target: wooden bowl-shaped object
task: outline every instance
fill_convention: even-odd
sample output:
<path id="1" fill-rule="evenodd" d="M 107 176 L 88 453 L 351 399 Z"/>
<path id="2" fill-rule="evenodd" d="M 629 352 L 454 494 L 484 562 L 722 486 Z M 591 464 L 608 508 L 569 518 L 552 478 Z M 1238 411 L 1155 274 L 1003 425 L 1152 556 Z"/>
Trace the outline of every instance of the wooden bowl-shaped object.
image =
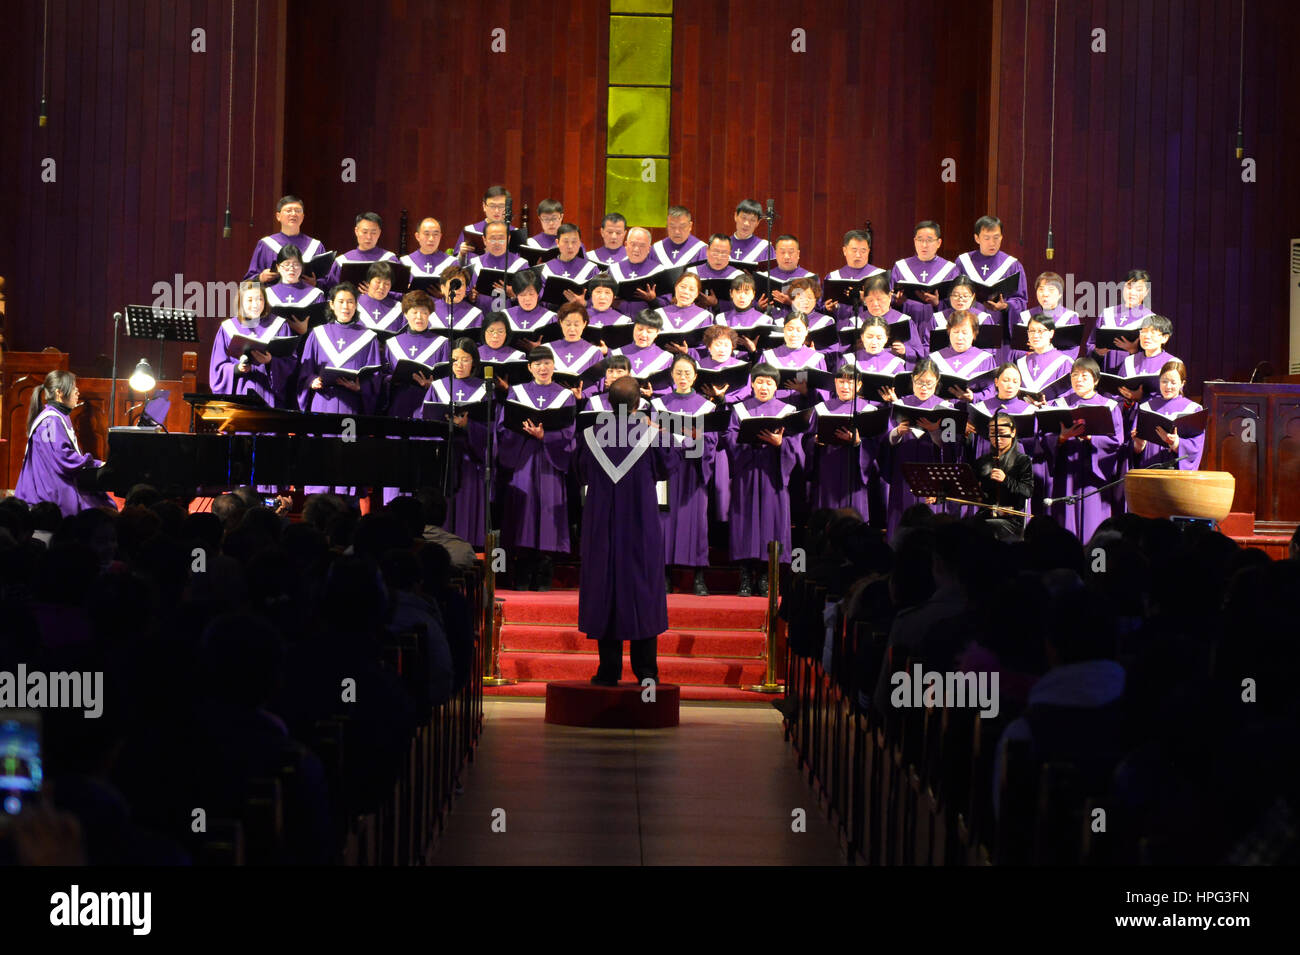
<path id="1" fill-rule="evenodd" d="M 1133 470 L 1125 476 L 1125 492 L 1128 510 L 1133 513 L 1150 518 L 1189 517 L 1222 521 L 1231 510 L 1235 488 L 1235 477 L 1226 471 Z"/>

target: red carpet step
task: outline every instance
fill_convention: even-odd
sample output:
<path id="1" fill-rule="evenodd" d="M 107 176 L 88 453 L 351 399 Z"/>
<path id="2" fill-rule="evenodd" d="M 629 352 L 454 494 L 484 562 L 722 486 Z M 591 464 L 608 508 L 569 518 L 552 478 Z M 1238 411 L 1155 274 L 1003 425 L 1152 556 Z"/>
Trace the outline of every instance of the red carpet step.
<path id="1" fill-rule="evenodd" d="M 668 595 L 669 630 L 658 638 L 659 677 L 666 683 L 681 686 L 681 698 L 696 701 L 763 701 L 772 696 L 741 689 L 763 681 L 766 670 L 766 599 L 723 595 L 700 597 L 690 594 Z M 576 591 L 527 592 L 500 590 L 496 593 L 503 606 L 501 673 L 519 682 L 511 686 L 486 689 L 487 694 L 505 696 L 543 696 L 548 683 L 589 680 L 599 664 L 594 643 L 577 630 L 578 596 Z M 629 661 L 625 659 L 623 679 L 633 682 Z"/>
<path id="2" fill-rule="evenodd" d="M 595 686 L 588 681 L 556 681 L 547 685 L 546 696 L 545 722 L 571 726 L 606 728 L 643 729 L 674 727 L 679 725 L 680 694 L 677 686 L 665 683 L 656 686 L 654 702 L 644 700 L 642 687 L 634 682 L 612 687 Z"/>

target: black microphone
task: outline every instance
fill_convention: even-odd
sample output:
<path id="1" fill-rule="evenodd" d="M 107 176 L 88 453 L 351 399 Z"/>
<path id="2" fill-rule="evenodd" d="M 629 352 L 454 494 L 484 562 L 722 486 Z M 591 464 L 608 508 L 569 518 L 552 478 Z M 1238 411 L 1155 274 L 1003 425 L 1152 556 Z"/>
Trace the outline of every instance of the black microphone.
<path id="1" fill-rule="evenodd" d="M 766 217 L 769 221 L 775 218 L 775 200 L 771 198 L 766 200 Z"/>
<path id="2" fill-rule="evenodd" d="M 118 311 L 113 314 L 113 319 L 115 323 L 120 321 L 124 318 L 122 312 Z"/>

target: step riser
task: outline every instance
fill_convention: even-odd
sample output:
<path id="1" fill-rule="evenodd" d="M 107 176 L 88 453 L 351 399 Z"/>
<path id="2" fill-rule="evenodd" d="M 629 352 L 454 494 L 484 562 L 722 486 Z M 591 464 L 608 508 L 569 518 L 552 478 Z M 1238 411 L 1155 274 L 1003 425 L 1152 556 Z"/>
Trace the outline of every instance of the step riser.
<path id="1" fill-rule="evenodd" d="M 730 687 L 737 687 L 761 682 L 765 674 L 765 668 L 761 661 L 734 663 L 673 659 L 659 659 L 659 677 L 663 682 Z M 503 676 L 527 682 L 543 682 L 589 678 L 596 673 L 599 661 L 596 655 L 575 654 L 571 655 L 502 655 L 501 668 Z M 630 680 L 634 679 L 629 663 L 625 657 L 623 679 Z"/>
<path id="2" fill-rule="evenodd" d="M 657 652 L 660 657 L 672 656 L 737 658 L 755 658 L 763 656 L 767 640 L 762 634 L 740 631 L 722 631 L 711 633 L 669 631 L 658 638 Z M 506 625 L 502 631 L 502 647 L 504 652 L 525 652 L 590 653 L 595 647 L 594 643 L 575 628 L 549 627 L 533 627 L 518 625 Z"/>

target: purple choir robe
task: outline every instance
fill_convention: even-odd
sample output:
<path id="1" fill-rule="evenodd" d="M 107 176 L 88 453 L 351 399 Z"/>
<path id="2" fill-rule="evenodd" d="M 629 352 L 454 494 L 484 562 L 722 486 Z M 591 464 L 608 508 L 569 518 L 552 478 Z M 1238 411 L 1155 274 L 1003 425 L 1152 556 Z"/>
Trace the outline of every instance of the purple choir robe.
<path id="1" fill-rule="evenodd" d="M 1045 314 L 1052 318 L 1056 328 L 1078 326 L 1082 323 L 1078 313 L 1059 304 L 1055 309 L 1046 310 L 1039 306 L 1020 312 L 1014 326 L 1027 326 L 1031 318 Z M 1063 350 L 1055 349 L 1069 355 L 1072 361 L 1081 355 L 1087 355 L 1091 350 L 1091 341 L 1083 341 L 1080 347 Z M 1029 352 L 1012 348 L 1008 345 L 1008 360 L 1017 361 Z"/>
<path id="2" fill-rule="evenodd" d="M 360 380 L 361 392 L 355 392 L 337 385 L 327 385 L 318 391 L 309 387 L 324 367 L 357 368 L 382 365 L 382 355 L 376 334 L 354 320 L 348 323 L 331 322 L 317 327 L 308 335 L 301 358 L 299 374 L 299 406 L 302 411 L 343 414 L 374 414 L 377 410 L 381 379 L 379 374 L 370 374 Z"/>
<path id="3" fill-rule="evenodd" d="M 863 412 L 869 406 L 880 407 L 881 403 L 861 398 L 846 401 L 833 396 L 816 405 L 811 429 L 805 437 L 805 454 L 810 462 L 808 474 L 808 497 L 812 508 L 854 507 L 865 520 L 871 520 L 868 486 L 871 480 L 878 476 L 878 460 L 881 438 L 864 436 L 858 446 L 844 445 L 821 445 L 816 442 L 817 417 L 824 415 L 850 415 Z"/>
<path id="4" fill-rule="evenodd" d="M 455 257 L 441 251 L 436 251 L 431 255 L 426 255 L 418 249 L 401 257 L 400 262 L 410 267 L 412 276 L 417 277 L 439 276 L 456 261 Z"/>
<path id="5" fill-rule="evenodd" d="M 846 265 L 827 274 L 822 284 L 829 281 L 858 281 L 876 274 L 882 274 L 884 270 L 869 263 L 861 268 L 852 268 Z M 854 315 L 854 308 L 852 304 L 842 301 L 837 301 L 833 306 L 833 314 L 838 322 L 851 321 Z M 824 302 L 819 302 L 818 307 L 824 307 Z"/>
<path id="6" fill-rule="evenodd" d="M 704 347 L 700 343 L 704 330 L 716 323 L 713 313 L 706 309 L 694 304 L 683 308 L 673 304 L 669 304 L 657 309 L 663 321 L 663 331 L 696 333 L 687 342 L 691 354 L 698 359 Z"/>
<path id="7" fill-rule="evenodd" d="M 580 255 L 580 256 L 566 262 L 558 258 L 547 261 L 542 267 L 542 274 L 544 279 L 554 276 L 576 282 L 586 282 L 595 277 L 599 272 L 598 267 Z"/>
<path id="8" fill-rule="evenodd" d="M 1130 450 L 1132 454 L 1132 467 L 1137 469 L 1166 466 L 1177 460 L 1177 470 L 1199 470 L 1204 450 L 1205 434 L 1201 433 L 1193 437 L 1180 437 L 1177 452 L 1154 441 L 1148 441 L 1142 452 L 1135 452 L 1130 439 Z M 1173 417 L 1196 413 L 1202 410 L 1202 406 L 1181 395 L 1169 400 L 1159 395 L 1140 404 L 1140 408 L 1155 412 L 1168 417 Z M 1178 460 L 1189 455 L 1185 460 Z"/>
<path id="9" fill-rule="evenodd" d="M 265 287 L 266 294 L 269 306 L 274 307 L 289 305 L 305 306 L 313 304 L 324 299 L 324 294 L 320 289 L 301 282 L 294 283 L 277 282 Z"/>
<path id="10" fill-rule="evenodd" d="M 603 246 L 591 250 L 586 253 L 586 258 L 603 271 L 607 271 L 614 262 L 625 260 L 627 256 L 626 249 L 622 246 L 612 250 Z"/>
<path id="11" fill-rule="evenodd" d="M 1089 442 L 1077 437 L 1061 442 L 1059 432 L 1042 435 L 1043 449 L 1050 463 L 1050 497 L 1057 498 L 1105 485 L 1119 478 L 1121 450 L 1127 445 L 1122 432 L 1123 423 L 1118 403 L 1100 394 L 1084 400 L 1071 391 L 1049 407 L 1076 407 L 1080 404 L 1107 406 L 1112 413 L 1114 429 L 1113 436 L 1095 435 Z M 1105 492 L 1091 495 L 1078 504 L 1054 503 L 1048 512 L 1067 529 L 1074 533 L 1086 544 L 1101 523 L 1112 514 L 1114 495 Z"/>
<path id="12" fill-rule="evenodd" d="M 524 310 L 520 305 L 515 305 L 505 310 L 511 334 L 524 333 L 524 337 L 532 338 L 542 329 L 554 323 L 557 315 L 539 302 L 537 306 L 531 310 Z"/>
<path id="13" fill-rule="evenodd" d="M 434 305 L 434 310 L 430 317 L 430 327 L 467 332 L 471 338 L 477 338 L 476 330 L 481 328 L 484 318 L 484 312 L 468 300 L 456 303 L 450 307 L 445 299 L 436 299 Z"/>
<path id="14" fill-rule="evenodd" d="M 785 435 L 779 448 L 763 443 L 752 444 L 739 441 L 740 422 L 746 418 L 782 416 L 796 411 L 794 407 L 774 397 L 765 403 L 753 397 L 732 405 L 732 419 L 720 445 L 727 453 L 731 466 L 730 524 L 729 529 L 731 560 L 767 560 L 769 540 L 780 541 L 782 562 L 788 562 L 791 550 L 790 479 L 796 467 L 803 464 L 803 444 L 800 435 Z"/>
<path id="15" fill-rule="evenodd" d="M 950 346 L 930 355 L 942 374 L 954 373 L 969 378 L 981 373 L 994 370 L 998 365 L 998 361 L 994 353 L 972 347 L 960 353 Z M 982 401 L 996 394 L 996 384 L 991 380 L 980 389 L 972 389 L 974 402 Z M 948 394 L 945 398 L 952 398 Z"/>
<path id="16" fill-rule="evenodd" d="M 400 301 L 389 298 L 378 300 L 364 293 L 357 298 L 357 314 L 364 326 L 383 333 L 396 334 L 405 328 L 405 319 L 401 309 Z"/>
<path id="17" fill-rule="evenodd" d="M 655 243 L 652 248 L 652 254 L 657 257 L 665 268 L 671 268 L 683 265 L 689 265 L 706 260 L 707 244 L 697 236 L 688 235 L 685 241 L 679 244 L 666 237 Z"/>
<path id="18" fill-rule="evenodd" d="M 656 445 L 657 432 L 645 427 L 635 445 L 607 447 L 601 444 L 597 427 L 585 431 L 578 443 L 577 466 L 586 491 L 580 547 L 578 629 L 592 640 L 651 640 L 668 629 L 667 598 L 664 583 L 664 547 L 655 486 L 665 473 L 664 451 Z"/>
<path id="19" fill-rule="evenodd" d="M 730 460 L 720 442 L 713 462 L 712 497 L 714 519 L 721 522 L 730 520 Z M 706 370 L 748 364 L 733 354 L 726 362 L 719 362 L 706 353 L 699 358 L 699 367 Z M 725 393 L 723 401 L 728 406 L 744 401 L 752 396 L 752 386 L 747 382 L 739 388 Z"/>
<path id="20" fill-rule="evenodd" d="M 733 233 L 731 240 L 731 247 L 730 258 L 731 262 L 755 265 L 766 262 L 772 259 L 773 255 L 772 247 L 767 240 L 755 234 L 751 234 L 748 238 L 742 239 Z"/>
<path id="21" fill-rule="evenodd" d="M 634 262 L 627 257 L 612 263 L 609 272 L 613 279 L 620 283 L 648 278 L 663 268 L 663 264 L 653 252 L 640 262 Z M 626 315 L 633 316 L 644 310 L 652 304 L 638 298 L 625 299 L 616 299 L 614 307 Z M 663 304 L 656 299 L 653 305 Z"/>
<path id="22" fill-rule="evenodd" d="M 836 369 L 845 362 L 851 350 L 860 350 L 862 325 L 871 314 L 864 310 L 861 314 L 855 317 L 850 310 L 848 315 L 838 321 L 837 328 L 840 332 L 852 329 L 855 333 L 853 345 L 847 345 L 838 340 L 835 344 L 825 350 L 828 356 L 834 355 Z M 879 317 L 891 324 L 906 320 L 908 316 L 891 308 Z M 908 328 L 908 342 L 915 336 L 915 324 L 910 324 Z M 890 343 L 886 342 L 886 353 L 893 354 Z M 901 361 L 903 357 L 894 355 Z"/>
<path id="23" fill-rule="evenodd" d="M 696 274 L 703 280 L 731 280 L 744 273 L 739 269 L 729 265 L 721 271 L 713 269 L 705 259 L 691 266 L 687 271 Z M 733 310 L 734 306 L 727 294 L 719 296 L 717 304 L 711 308 L 715 314 Z"/>
<path id="24" fill-rule="evenodd" d="M 406 381 L 395 381 L 393 373 L 398 363 L 403 360 L 417 361 L 430 366 L 450 361 L 450 349 L 447 337 L 429 330 L 417 332 L 407 329 L 387 340 L 382 347 L 386 367 L 381 376 L 381 394 L 386 398 L 380 403 L 387 408 L 386 413 L 392 417 L 410 418 L 415 416 L 423 401 L 426 390 L 417 386 L 413 378 Z"/>
<path id="25" fill-rule="evenodd" d="M 508 275 L 528 268 L 527 260 L 508 250 L 503 256 L 496 256 L 486 253 L 472 257 L 469 265 L 473 278 L 470 285 L 476 287 L 479 275 L 485 269 L 503 271 Z M 476 293 L 472 287 L 466 298 L 467 302 L 471 296 L 475 296 L 474 303 L 485 312 L 496 311 L 505 309 L 497 309 L 493 302 L 494 296 L 490 294 Z M 512 301 L 506 292 L 506 303 Z M 506 289 L 510 288 L 507 280 Z"/>
<path id="26" fill-rule="evenodd" d="M 752 306 L 742 311 L 733 308 L 719 316 L 726 325 L 745 337 L 755 339 L 760 351 L 766 346 L 767 337 L 774 328 L 772 317 Z M 737 343 L 737 349 L 748 354 L 748 347 L 743 343 Z"/>
<path id="27" fill-rule="evenodd" d="M 1029 352 L 1017 360 L 1016 365 L 1021 374 L 1021 390 L 1035 394 L 1043 393 L 1045 398 L 1050 401 L 1062 396 L 1071 390 L 1069 376 L 1074 360 L 1068 355 L 1053 348 L 1041 354 Z M 1052 383 L 1060 380 L 1063 375 L 1065 380 L 1054 386 Z"/>
<path id="28" fill-rule="evenodd" d="M 634 343 L 614 350 L 611 354 L 620 354 L 627 357 L 632 367 L 631 375 L 643 381 L 648 381 L 651 377 L 670 370 L 674 358 L 672 354 L 652 343 L 642 349 Z M 658 385 L 654 390 L 655 395 L 662 396 L 672 390 L 670 382 Z"/>
<path id="29" fill-rule="evenodd" d="M 296 364 L 296 357 L 274 358 L 263 366 L 249 357 L 245 372 L 238 372 L 239 361 L 226 353 L 229 343 L 235 335 L 244 335 L 268 341 L 274 338 L 289 337 L 293 334 L 286 319 L 267 315 L 255 325 L 248 326 L 234 318 L 224 321 L 219 327 L 214 339 L 210 365 L 209 384 L 213 394 L 226 395 L 256 394 L 270 407 L 282 406 L 287 400 L 286 387 Z"/>
<path id="30" fill-rule="evenodd" d="M 846 355 L 842 365 L 851 365 L 856 364 L 862 373 L 870 373 L 896 375 L 907 372 L 909 368 L 908 363 L 902 358 L 888 351 L 883 351 L 873 354 L 869 353 L 862 349 L 858 349 L 850 355 Z M 872 394 L 865 394 L 862 396 L 874 402 L 883 400 L 878 393 Z"/>
<path id="31" fill-rule="evenodd" d="M 487 223 L 486 219 L 475 223 L 468 224 L 464 226 L 457 238 L 454 248 L 458 254 L 461 245 L 468 241 L 470 236 L 482 240 Z"/>
<path id="32" fill-rule="evenodd" d="M 567 374 L 580 375 L 599 364 L 605 359 L 599 346 L 583 339 L 573 342 L 568 342 L 562 339 L 547 344 L 555 358 L 555 371 Z M 585 397 L 595 393 L 603 382 L 603 376 L 585 388 L 583 393 Z"/>
<path id="33" fill-rule="evenodd" d="M 300 250 L 305 261 L 326 252 L 325 248 L 320 241 L 302 233 L 292 236 L 277 232 L 259 240 L 252 255 L 244 280 L 254 280 L 265 270 L 275 271 L 277 258 L 280 251 L 286 244 L 292 244 Z"/>
<path id="34" fill-rule="evenodd" d="M 80 490 L 76 482 L 77 473 L 88 467 L 98 467 L 104 463 L 81 451 L 68 411 L 62 405 L 48 404 L 39 412 L 28 431 L 26 449 L 13 496 L 32 506 L 42 502 L 55 503 L 65 518 L 95 507 L 115 508 L 110 498 L 105 493 Z"/>
<path id="35" fill-rule="evenodd" d="M 469 542 L 476 548 L 483 548 L 485 540 L 485 500 L 483 473 L 487 450 L 488 425 L 471 419 L 463 431 L 457 429 L 452 461 L 457 470 L 457 490 L 448 502 L 447 515 L 443 525 L 445 529 Z M 486 388 L 482 379 L 470 377 L 464 379 L 442 378 L 434 381 L 424 395 L 424 401 L 450 405 L 454 397 L 456 404 L 470 404 L 486 400 Z M 427 417 L 423 403 L 414 415 L 418 418 Z"/>
<path id="36" fill-rule="evenodd" d="M 756 299 L 761 297 L 764 293 L 769 281 L 773 290 L 783 291 L 785 286 L 796 279 L 808 277 L 816 278 L 814 273 L 800 266 L 790 270 L 775 266 L 767 271 L 759 271 L 755 273 L 756 293 Z M 774 319 L 774 324 L 779 328 L 784 318 L 790 311 L 790 306 L 773 302 L 767 313 Z"/>
<path id="37" fill-rule="evenodd" d="M 815 349 L 805 344 L 797 350 L 783 344 L 763 352 L 760 361 L 768 363 L 781 370 L 792 369 L 814 369 L 827 370 L 825 357 Z M 809 388 L 806 394 L 801 394 L 792 387 L 778 387 L 775 400 L 796 402 L 802 406 L 809 406 L 828 397 L 826 391 Z"/>
<path id="38" fill-rule="evenodd" d="M 708 486 L 713 477 L 713 466 L 718 444 L 718 434 L 706 433 L 693 440 L 676 434 L 673 447 L 666 449 L 669 510 L 662 513 L 665 564 L 700 568 L 708 566 Z M 715 405 L 707 398 L 693 391 L 683 395 L 675 391 L 669 395 L 654 400 L 653 407 L 656 411 L 687 415 L 701 415 L 715 411 Z"/>
<path id="39" fill-rule="evenodd" d="M 931 341 L 932 332 L 937 329 L 946 329 L 948 319 L 954 311 L 949 305 L 936 309 L 924 304 L 909 301 L 904 304 L 904 313 L 913 319 L 912 336 L 905 344 L 905 357 L 909 364 L 914 364 L 921 358 L 932 354 Z M 977 321 L 981 324 L 994 320 L 988 310 L 981 303 L 975 302 L 969 310 L 977 316 Z"/>
<path id="40" fill-rule="evenodd" d="M 1098 323 L 1097 329 L 1124 329 L 1132 331 L 1131 339 L 1136 342 L 1141 321 L 1154 312 L 1144 304 L 1132 308 L 1122 305 L 1106 306 Z M 1130 353 L 1118 349 L 1109 349 L 1103 355 L 1096 350 L 1094 341 L 1093 356 L 1099 363 L 1103 373 L 1116 373 Z"/>
<path id="41" fill-rule="evenodd" d="M 956 442 L 949 444 L 941 442 L 941 431 L 928 432 L 916 426 L 904 435 L 896 434 L 892 424 L 881 443 L 882 457 L 881 470 L 887 477 L 886 502 L 887 537 L 892 538 L 900 523 L 903 513 L 920 500 L 911 492 L 902 465 L 912 461 L 956 463 L 961 445 Z M 913 395 L 908 395 L 897 402 L 907 407 L 928 409 L 955 407 L 955 403 L 941 399 L 936 394 L 922 402 Z"/>
<path id="42" fill-rule="evenodd" d="M 567 499 L 567 477 L 575 447 L 575 424 L 562 430 L 545 432 L 542 441 L 503 427 L 499 429 L 498 455 L 500 463 L 511 470 L 504 489 L 502 542 L 506 545 L 567 554 L 570 548 Z M 575 404 L 573 393 L 556 384 L 545 385 L 530 382 L 511 387 L 507 399 L 534 408 L 557 408 Z"/>
<path id="43" fill-rule="evenodd" d="M 959 255 L 956 261 L 962 273 L 979 283 L 992 283 L 1014 274 L 1019 276 L 1016 293 L 1003 297 L 1008 306 L 1006 311 L 1009 316 L 1017 316 L 1026 309 L 1028 300 L 1026 282 L 1023 265 L 1014 257 L 1001 250 L 992 257 L 983 256 L 977 249 Z M 1005 319 L 1001 322 L 1006 330 L 1007 324 Z"/>
<path id="44" fill-rule="evenodd" d="M 935 285 L 958 278 L 961 272 L 956 264 L 936 255 L 930 261 L 924 261 L 915 255 L 896 261 L 891 271 L 891 288 L 900 282 Z"/>
<path id="45" fill-rule="evenodd" d="M 363 262 L 370 263 L 381 261 L 396 261 L 397 257 L 391 252 L 377 246 L 369 250 L 354 249 L 336 256 L 335 260 L 323 285 L 328 289 L 340 282 L 342 264 Z"/>

